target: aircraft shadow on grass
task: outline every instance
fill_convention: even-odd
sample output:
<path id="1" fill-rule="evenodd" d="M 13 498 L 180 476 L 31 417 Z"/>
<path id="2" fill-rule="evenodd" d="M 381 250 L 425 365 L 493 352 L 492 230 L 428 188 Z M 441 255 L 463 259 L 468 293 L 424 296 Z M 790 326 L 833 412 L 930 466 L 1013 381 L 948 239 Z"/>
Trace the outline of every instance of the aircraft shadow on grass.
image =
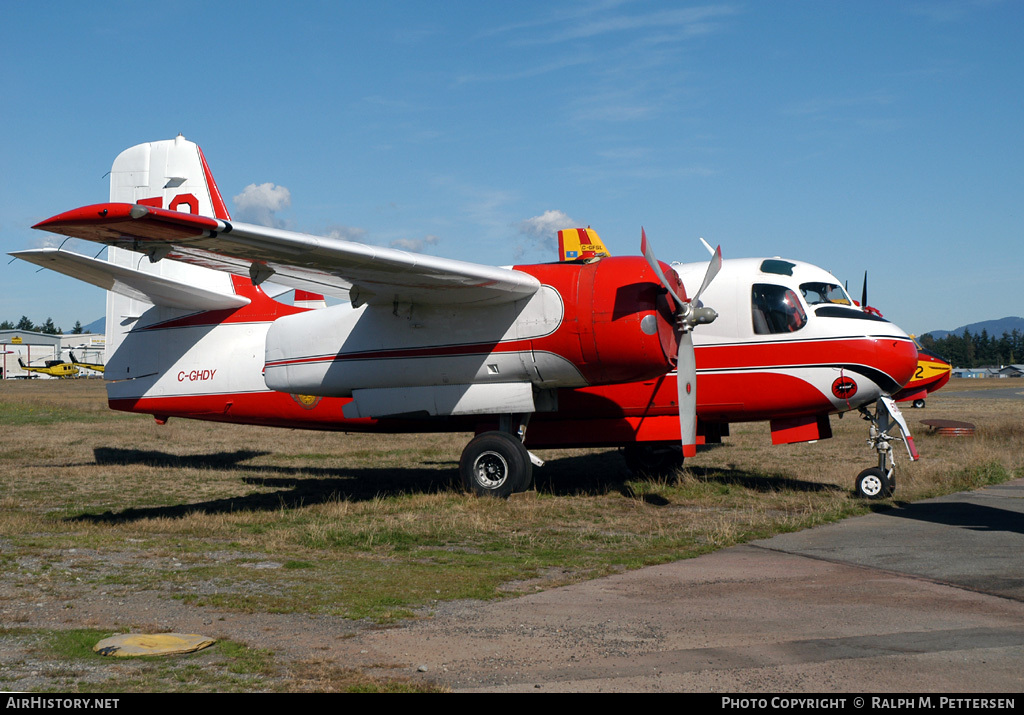
<path id="1" fill-rule="evenodd" d="M 82 514 L 68 520 L 101 523 L 121 523 L 156 517 L 174 518 L 197 512 L 209 514 L 296 508 L 340 499 L 363 501 L 398 495 L 461 492 L 456 460 L 423 462 L 420 467 L 301 467 L 245 464 L 248 460 L 269 454 L 265 451 L 245 450 L 194 455 L 176 455 L 158 451 L 98 447 L 94 452 L 97 464 L 116 465 L 145 465 L 173 469 L 213 469 L 258 472 L 265 476 L 245 476 L 242 481 L 248 485 L 278 489 L 276 491 L 177 505 L 134 508 L 100 514 Z M 628 471 L 617 451 L 564 457 L 549 460 L 545 469 L 534 471 L 538 489 L 554 496 L 591 496 L 617 492 L 628 497 L 637 497 L 632 484 L 639 480 Z M 700 480 L 765 492 L 788 490 L 805 492 L 840 490 L 836 485 L 820 484 L 778 475 L 766 476 L 737 469 L 692 468 L 689 473 Z M 639 498 L 654 506 L 669 505 L 671 501 L 657 494 L 642 494 Z"/>

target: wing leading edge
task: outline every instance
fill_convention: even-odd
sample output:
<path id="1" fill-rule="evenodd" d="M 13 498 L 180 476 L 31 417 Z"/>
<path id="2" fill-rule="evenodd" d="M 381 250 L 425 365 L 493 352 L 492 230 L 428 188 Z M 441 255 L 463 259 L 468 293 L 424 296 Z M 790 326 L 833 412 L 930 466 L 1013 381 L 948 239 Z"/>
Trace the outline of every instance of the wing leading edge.
<path id="1" fill-rule="evenodd" d="M 143 300 L 156 305 L 189 310 L 209 310 L 239 308 L 251 302 L 249 298 L 235 294 L 230 287 L 230 281 L 226 275 L 223 290 L 201 287 L 168 277 L 129 268 L 68 251 L 51 248 L 44 248 L 13 252 L 9 254 L 26 261 L 53 270 L 136 300 Z"/>
<path id="2" fill-rule="evenodd" d="M 257 284 L 273 275 L 273 282 L 351 300 L 355 305 L 405 303 L 484 305 L 511 302 L 534 294 L 541 285 L 536 278 L 520 271 L 412 253 L 391 249 L 135 204 L 107 203 L 74 209 L 38 223 L 33 228 L 145 253 L 153 260 L 168 258 L 238 275 L 249 276 Z"/>

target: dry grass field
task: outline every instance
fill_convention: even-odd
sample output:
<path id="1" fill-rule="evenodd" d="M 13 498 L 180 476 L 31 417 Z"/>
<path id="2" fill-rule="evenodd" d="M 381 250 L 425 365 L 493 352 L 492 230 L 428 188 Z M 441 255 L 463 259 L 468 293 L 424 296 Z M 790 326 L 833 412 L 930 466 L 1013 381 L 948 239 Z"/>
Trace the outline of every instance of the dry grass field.
<path id="1" fill-rule="evenodd" d="M 912 464 L 898 443 L 898 492 L 890 499 L 866 504 L 851 494 L 855 475 L 876 461 L 866 444 L 867 424 L 855 413 L 833 421 L 833 440 L 772 448 L 766 424 L 735 425 L 725 443 L 702 450 L 676 478 L 657 480 L 634 479 L 615 450 L 543 451 L 536 491 L 504 501 L 470 497 L 458 487 L 457 462 L 467 434 L 403 436 L 305 432 L 174 420 L 160 427 L 151 418 L 108 411 L 101 381 L 0 381 L 0 690 L 116 691 L 404 689 L 403 682 L 379 682 L 324 664 L 289 662 L 261 644 L 221 642 L 210 652 L 173 660 L 110 665 L 87 648 L 102 636 L 159 623 L 150 615 L 124 613 L 114 622 L 82 623 L 72 616 L 84 599 L 146 596 L 156 609 L 163 602 L 243 614 L 287 614 L 350 619 L 355 629 L 422 615 L 437 600 L 500 598 L 707 552 L 778 532 L 800 529 L 908 501 L 1024 476 L 1024 400 L 960 396 L 966 390 L 1024 388 L 1014 380 L 955 381 L 929 399 L 927 409 L 904 409 L 923 459 Z M 929 417 L 970 421 L 978 427 L 975 437 L 953 439 L 930 434 L 918 421 Z"/>

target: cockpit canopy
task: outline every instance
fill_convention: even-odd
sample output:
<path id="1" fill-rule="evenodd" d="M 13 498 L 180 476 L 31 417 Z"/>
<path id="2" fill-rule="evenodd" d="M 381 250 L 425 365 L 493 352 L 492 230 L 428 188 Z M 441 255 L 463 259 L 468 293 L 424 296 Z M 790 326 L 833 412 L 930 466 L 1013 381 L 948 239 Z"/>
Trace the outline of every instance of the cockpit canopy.
<path id="1" fill-rule="evenodd" d="M 755 283 L 752 287 L 752 314 L 754 333 L 760 335 L 796 332 L 807 324 L 807 314 L 799 298 L 793 290 L 784 286 L 772 284 Z"/>
<path id="2" fill-rule="evenodd" d="M 834 304 L 847 306 L 851 306 L 852 302 L 844 289 L 840 285 L 824 282 L 808 282 L 800 285 L 800 289 L 803 296 L 807 303 L 812 306 L 820 304 Z"/>

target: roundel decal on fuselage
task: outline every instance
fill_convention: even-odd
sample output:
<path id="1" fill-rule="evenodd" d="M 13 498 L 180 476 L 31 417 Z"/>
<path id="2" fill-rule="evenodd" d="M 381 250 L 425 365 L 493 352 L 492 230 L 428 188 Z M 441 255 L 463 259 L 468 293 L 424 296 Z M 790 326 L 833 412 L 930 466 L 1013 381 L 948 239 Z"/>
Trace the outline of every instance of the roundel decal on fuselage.
<path id="1" fill-rule="evenodd" d="M 832 392 L 837 398 L 846 400 L 854 396 L 858 389 L 856 381 L 850 378 L 844 376 L 836 379 L 831 386 Z"/>
<path id="2" fill-rule="evenodd" d="M 296 394 L 292 393 L 291 395 L 292 399 L 302 407 L 308 410 L 312 409 L 317 405 L 321 398 L 320 396 Z"/>

